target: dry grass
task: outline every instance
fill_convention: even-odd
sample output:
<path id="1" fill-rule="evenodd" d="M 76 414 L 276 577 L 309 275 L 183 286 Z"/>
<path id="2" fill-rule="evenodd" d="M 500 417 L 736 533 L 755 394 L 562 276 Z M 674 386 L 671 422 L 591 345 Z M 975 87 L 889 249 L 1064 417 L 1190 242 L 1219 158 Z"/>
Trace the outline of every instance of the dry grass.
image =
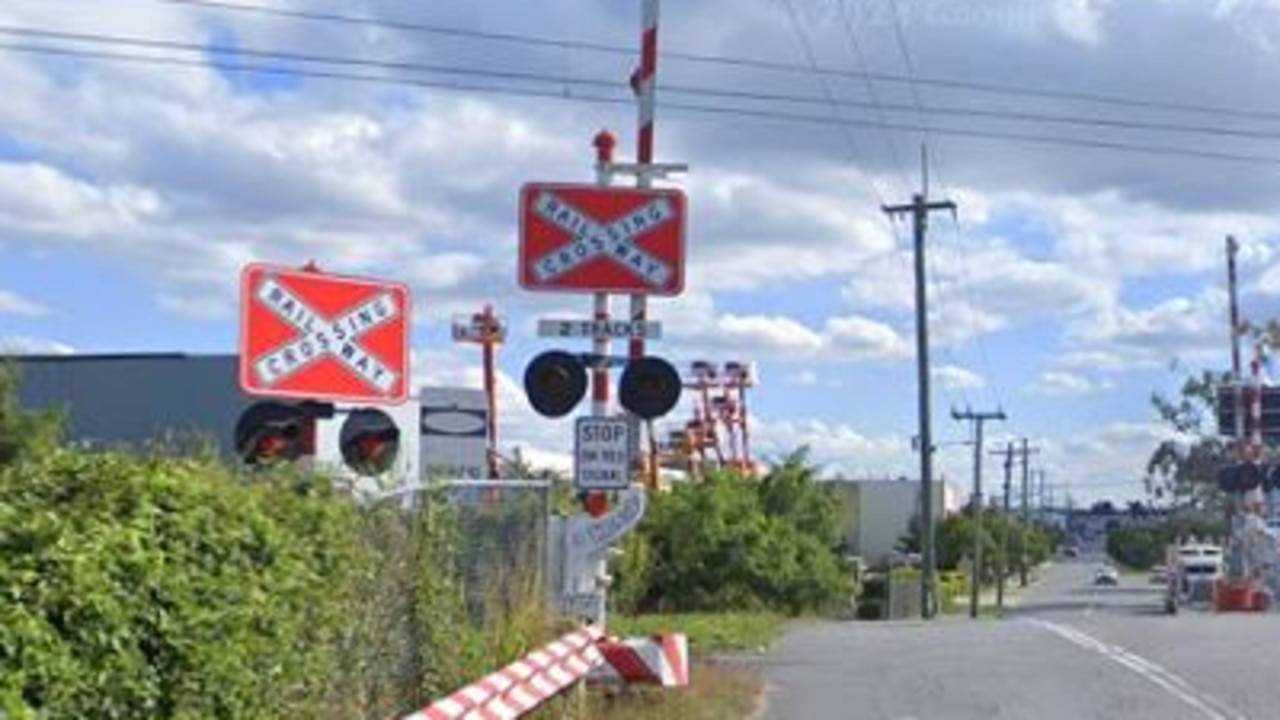
<path id="1" fill-rule="evenodd" d="M 589 690 L 586 718 L 593 720 L 604 718 L 611 720 L 655 720 L 673 718 L 684 720 L 742 720 L 754 714 L 758 706 L 763 688 L 763 681 L 758 672 L 742 667 L 699 661 L 695 661 L 691 668 L 691 685 L 687 688 L 626 688 L 613 691 Z"/>

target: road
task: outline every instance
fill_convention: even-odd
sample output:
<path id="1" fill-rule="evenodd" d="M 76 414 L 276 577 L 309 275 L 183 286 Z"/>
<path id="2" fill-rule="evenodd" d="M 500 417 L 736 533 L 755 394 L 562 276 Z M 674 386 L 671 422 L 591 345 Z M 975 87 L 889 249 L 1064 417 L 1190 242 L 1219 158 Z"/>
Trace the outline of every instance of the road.
<path id="1" fill-rule="evenodd" d="M 851 718 L 882 720 L 985 720 L 991 718 L 1054 720 L 1157 718 L 1161 720 L 1266 720 L 1280 716 L 1280 615 L 1223 615 L 1185 611 L 1175 617 L 1162 614 L 1159 588 L 1146 584 L 1146 578 L 1122 578 L 1120 587 L 1094 589 L 1090 583 L 1093 566 L 1083 561 L 1051 566 L 1044 579 L 1022 597 L 1019 608 L 1002 619 L 947 618 L 928 622 L 827 622 L 801 626 L 791 632 L 763 659 L 768 719 Z"/>

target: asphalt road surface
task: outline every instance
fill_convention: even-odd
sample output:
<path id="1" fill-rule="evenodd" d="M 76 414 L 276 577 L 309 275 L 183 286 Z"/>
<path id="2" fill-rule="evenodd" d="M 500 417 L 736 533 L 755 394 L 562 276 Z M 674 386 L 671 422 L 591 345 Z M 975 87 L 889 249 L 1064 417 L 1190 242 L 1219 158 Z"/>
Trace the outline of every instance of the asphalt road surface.
<path id="1" fill-rule="evenodd" d="M 1123 577 L 1119 587 L 1092 587 L 1093 563 L 1069 562 L 1052 566 L 1043 580 L 1023 595 L 1019 608 L 1000 619 L 947 618 L 928 622 L 826 622 L 798 627 L 763 659 L 767 703 L 763 716 L 770 719 L 983 720 L 994 718 L 1057 720 L 1152 718 L 1163 720 L 1268 720 L 1280 717 L 1280 615 L 1225 615 L 1185 611 L 1176 616 L 1163 615 L 1160 590 L 1142 578 Z"/>

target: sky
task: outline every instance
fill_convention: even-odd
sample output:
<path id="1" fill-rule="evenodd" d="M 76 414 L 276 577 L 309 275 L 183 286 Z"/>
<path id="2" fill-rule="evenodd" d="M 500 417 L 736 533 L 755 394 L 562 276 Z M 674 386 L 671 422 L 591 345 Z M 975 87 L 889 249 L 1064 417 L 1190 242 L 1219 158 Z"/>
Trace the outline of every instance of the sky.
<path id="1" fill-rule="evenodd" d="M 1280 3 L 1275 0 L 987 0 L 689 0 L 662 4 L 655 159 L 689 164 L 689 172 L 658 183 L 688 195 L 686 290 L 650 306 L 664 333 L 651 349 L 682 367 L 695 360 L 756 362 L 760 381 L 750 397 L 754 448 L 767 460 L 805 445 L 828 477 L 918 477 L 911 228 L 880 211 L 921 191 L 920 147 L 929 146 L 929 198 L 955 200 L 959 213 L 931 216 L 927 248 L 937 472 L 964 491 L 972 476 L 968 426 L 951 418 L 951 409 L 1004 410 L 1008 420 L 987 425 L 987 449 L 1027 436 L 1058 500 L 1139 499 L 1146 458 L 1168 431 L 1157 422 L 1149 396 L 1173 390 L 1189 372 L 1228 367 L 1224 236 L 1240 241 L 1241 310 L 1246 319 L 1265 322 L 1280 310 L 1280 104 L 1271 93 L 1280 61 Z M 516 285 L 519 187 L 526 182 L 593 182 L 591 138 L 605 127 L 618 136 L 621 156 L 634 157 L 636 111 L 627 80 L 637 63 L 640 2 L 308 0 L 0 0 L 0 346 L 17 352 L 236 352 L 240 269 L 251 261 L 303 266 L 406 283 L 412 288 L 414 382 L 480 384 L 479 351 L 450 340 L 452 319 L 492 303 L 511 326 L 500 355 L 503 443 L 562 466 L 572 443 L 569 424 L 536 417 L 519 387 L 526 362 L 559 342 L 535 336 L 538 317 L 585 317 L 590 297 L 527 292 Z M 1000 462 L 987 455 L 985 483 L 999 482 Z"/>

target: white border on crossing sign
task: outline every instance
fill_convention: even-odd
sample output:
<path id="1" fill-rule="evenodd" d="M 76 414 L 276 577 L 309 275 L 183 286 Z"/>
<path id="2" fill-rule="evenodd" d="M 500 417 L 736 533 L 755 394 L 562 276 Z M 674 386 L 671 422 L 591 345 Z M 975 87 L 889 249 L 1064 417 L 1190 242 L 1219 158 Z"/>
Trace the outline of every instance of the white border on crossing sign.
<path id="1" fill-rule="evenodd" d="M 628 488 L 631 484 L 632 453 L 635 444 L 631 442 L 631 427 L 625 417 L 579 417 L 575 424 L 574 465 L 574 488 L 585 490 L 611 490 Z M 607 438 L 584 441 L 584 431 L 593 427 L 599 429 L 608 429 Z"/>
<path id="2" fill-rule="evenodd" d="M 599 292 L 677 297 L 684 292 L 688 213 L 685 193 L 675 188 L 634 188 L 550 182 L 531 182 L 523 185 L 520 191 L 518 282 L 523 289 L 537 292 L 580 293 Z M 616 216 L 598 218 L 561 197 L 562 192 L 580 192 L 601 195 L 636 196 L 648 199 L 645 204 Z M 592 283 L 565 285 L 556 284 L 563 276 L 595 259 L 604 259 L 632 274 L 636 284 Z M 564 235 L 558 246 L 535 257 L 528 247 L 530 215 Z M 656 231 L 675 232 L 675 256 L 663 258 L 638 240 Z"/>
<path id="3" fill-rule="evenodd" d="M 401 283 L 263 263 L 249 263 L 240 272 L 239 382 L 242 392 L 257 396 L 311 399 L 341 402 L 400 405 L 408 398 L 408 329 L 410 325 L 411 299 L 408 287 Z M 308 280 L 367 288 L 375 294 L 331 317 L 324 314 L 279 282 L 281 278 L 304 278 Z M 336 362 L 361 383 L 367 392 L 337 392 L 321 388 L 285 390 L 277 386 L 289 378 L 324 360 Z M 245 353 L 250 344 L 250 305 L 290 328 L 294 334 L 285 342 L 248 358 Z M 359 344 L 360 337 L 380 326 L 395 323 L 402 328 L 403 342 L 396 358 L 380 357 Z"/>

